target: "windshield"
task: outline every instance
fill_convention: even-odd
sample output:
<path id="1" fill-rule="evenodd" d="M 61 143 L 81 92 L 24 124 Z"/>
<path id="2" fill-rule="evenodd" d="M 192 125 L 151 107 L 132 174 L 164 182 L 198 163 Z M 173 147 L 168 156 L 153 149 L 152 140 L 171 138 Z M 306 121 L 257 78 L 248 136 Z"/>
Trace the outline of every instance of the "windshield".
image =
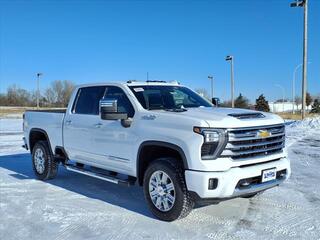
<path id="1" fill-rule="evenodd" d="M 129 87 L 136 97 L 140 103 L 145 109 L 152 110 L 157 110 L 180 109 L 190 108 L 205 107 L 212 107 L 212 104 L 194 92 L 189 89 L 185 87 L 179 86 L 165 86 L 131 86 Z"/>

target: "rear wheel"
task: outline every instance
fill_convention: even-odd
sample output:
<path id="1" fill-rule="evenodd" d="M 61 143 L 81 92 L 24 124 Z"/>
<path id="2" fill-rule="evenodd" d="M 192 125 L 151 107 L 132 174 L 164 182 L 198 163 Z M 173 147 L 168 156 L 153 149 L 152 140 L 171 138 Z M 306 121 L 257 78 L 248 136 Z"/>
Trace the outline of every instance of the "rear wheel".
<path id="1" fill-rule="evenodd" d="M 58 164 L 54 159 L 48 144 L 46 141 L 40 141 L 35 144 L 35 145 L 32 152 L 32 158 L 33 168 L 34 172 L 38 179 L 42 180 L 53 179 L 57 174 L 58 168 Z"/>
<path id="2" fill-rule="evenodd" d="M 144 183 L 143 185 L 145 198 L 152 213 L 158 218 L 165 221 L 173 221 L 187 216 L 193 208 L 194 202 L 187 190 L 182 169 L 177 162 L 177 160 L 169 158 L 164 158 L 153 161 L 147 169 L 144 176 Z"/>

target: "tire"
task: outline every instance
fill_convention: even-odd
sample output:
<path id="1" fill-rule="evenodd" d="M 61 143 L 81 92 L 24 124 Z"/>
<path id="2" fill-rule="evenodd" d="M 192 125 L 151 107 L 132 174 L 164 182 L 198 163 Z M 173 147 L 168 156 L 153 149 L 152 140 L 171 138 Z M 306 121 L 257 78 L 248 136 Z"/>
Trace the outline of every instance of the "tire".
<path id="1" fill-rule="evenodd" d="M 186 186 L 182 167 L 180 167 L 177 160 L 172 158 L 162 158 L 154 161 L 149 165 L 144 175 L 143 187 L 144 191 L 144 195 L 149 208 L 154 215 L 161 220 L 166 221 L 172 221 L 186 217 L 190 213 L 194 206 L 194 202 L 189 193 Z M 156 182 L 156 178 L 161 181 Z M 156 184 L 161 182 L 161 186 Z M 152 193 L 153 197 L 150 197 Z M 161 200 L 158 202 L 158 198 Z"/>
<path id="2" fill-rule="evenodd" d="M 41 180 L 46 180 L 55 178 L 57 174 L 58 170 L 58 163 L 55 161 L 52 153 L 47 142 L 48 141 L 38 141 L 35 145 L 32 151 L 32 163 L 34 172 L 37 178 Z"/>

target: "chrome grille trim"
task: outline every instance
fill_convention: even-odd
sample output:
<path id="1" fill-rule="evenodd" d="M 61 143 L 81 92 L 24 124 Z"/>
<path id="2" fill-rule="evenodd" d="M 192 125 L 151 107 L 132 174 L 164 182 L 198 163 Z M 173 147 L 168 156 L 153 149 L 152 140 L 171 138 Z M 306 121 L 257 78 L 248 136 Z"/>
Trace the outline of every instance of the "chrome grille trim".
<path id="1" fill-rule="evenodd" d="M 282 152 L 285 145 L 285 128 L 284 124 L 277 125 L 265 126 L 234 129 L 228 129 L 228 142 L 225 149 L 219 157 L 230 157 L 235 160 L 242 160 L 259 155 L 269 155 L 278 153 Z M 267 130 L 270 136 L 262 137 L 259 136 L 259 132 Z"/>
<path id="2" fill-rule="evenodd" d="M 255 140 L 260 139 L 255 136 L 253 137 L 254 136 L 250 137 L 240 137 L 242 138 L 233 137 L 232 135 L 230 136 L 229 137 L 229 142 L 233 142 L 245 140 Z M 274 137 L 285 136 L 285 134 L 283 133 L 278 133 L 280 134 L 275 134 L 265 138 L 265 139 Z"/>
<path id="3" fill-rule="evenodd" d="M 281 143 L 285 140 L 284 135 L 281 135 L 281 138 L 274 140 L 273 141 L 274 135 L 271 139 L 270 137 L 271 141 L 264 141 L 255 143 L 239 144 L 232 144 L 233 142 L 227 144 L 225 149 L 228 150 L 235 150 L 247 147 L 263 146 L 267 144 L 267 145 L 272 144 Z"/>

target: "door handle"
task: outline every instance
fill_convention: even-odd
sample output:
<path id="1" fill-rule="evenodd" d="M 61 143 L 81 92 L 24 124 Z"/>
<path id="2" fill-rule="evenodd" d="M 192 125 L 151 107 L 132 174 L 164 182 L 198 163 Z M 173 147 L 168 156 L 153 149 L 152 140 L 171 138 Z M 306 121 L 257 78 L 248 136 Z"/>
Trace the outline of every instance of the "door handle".
<path id="1" fill-rule="evenodd" d="M 94 126 L 97 128 L 99 128 L 104 124 L 100 123 L 96 123 L 98 124 L 94 124 Z"/>
<path id="2" fill-rule="evenodd" d="M 73 122 L 70 120 L 66 120 L 65 124 L 68 125 L 69 125 Z"/>

